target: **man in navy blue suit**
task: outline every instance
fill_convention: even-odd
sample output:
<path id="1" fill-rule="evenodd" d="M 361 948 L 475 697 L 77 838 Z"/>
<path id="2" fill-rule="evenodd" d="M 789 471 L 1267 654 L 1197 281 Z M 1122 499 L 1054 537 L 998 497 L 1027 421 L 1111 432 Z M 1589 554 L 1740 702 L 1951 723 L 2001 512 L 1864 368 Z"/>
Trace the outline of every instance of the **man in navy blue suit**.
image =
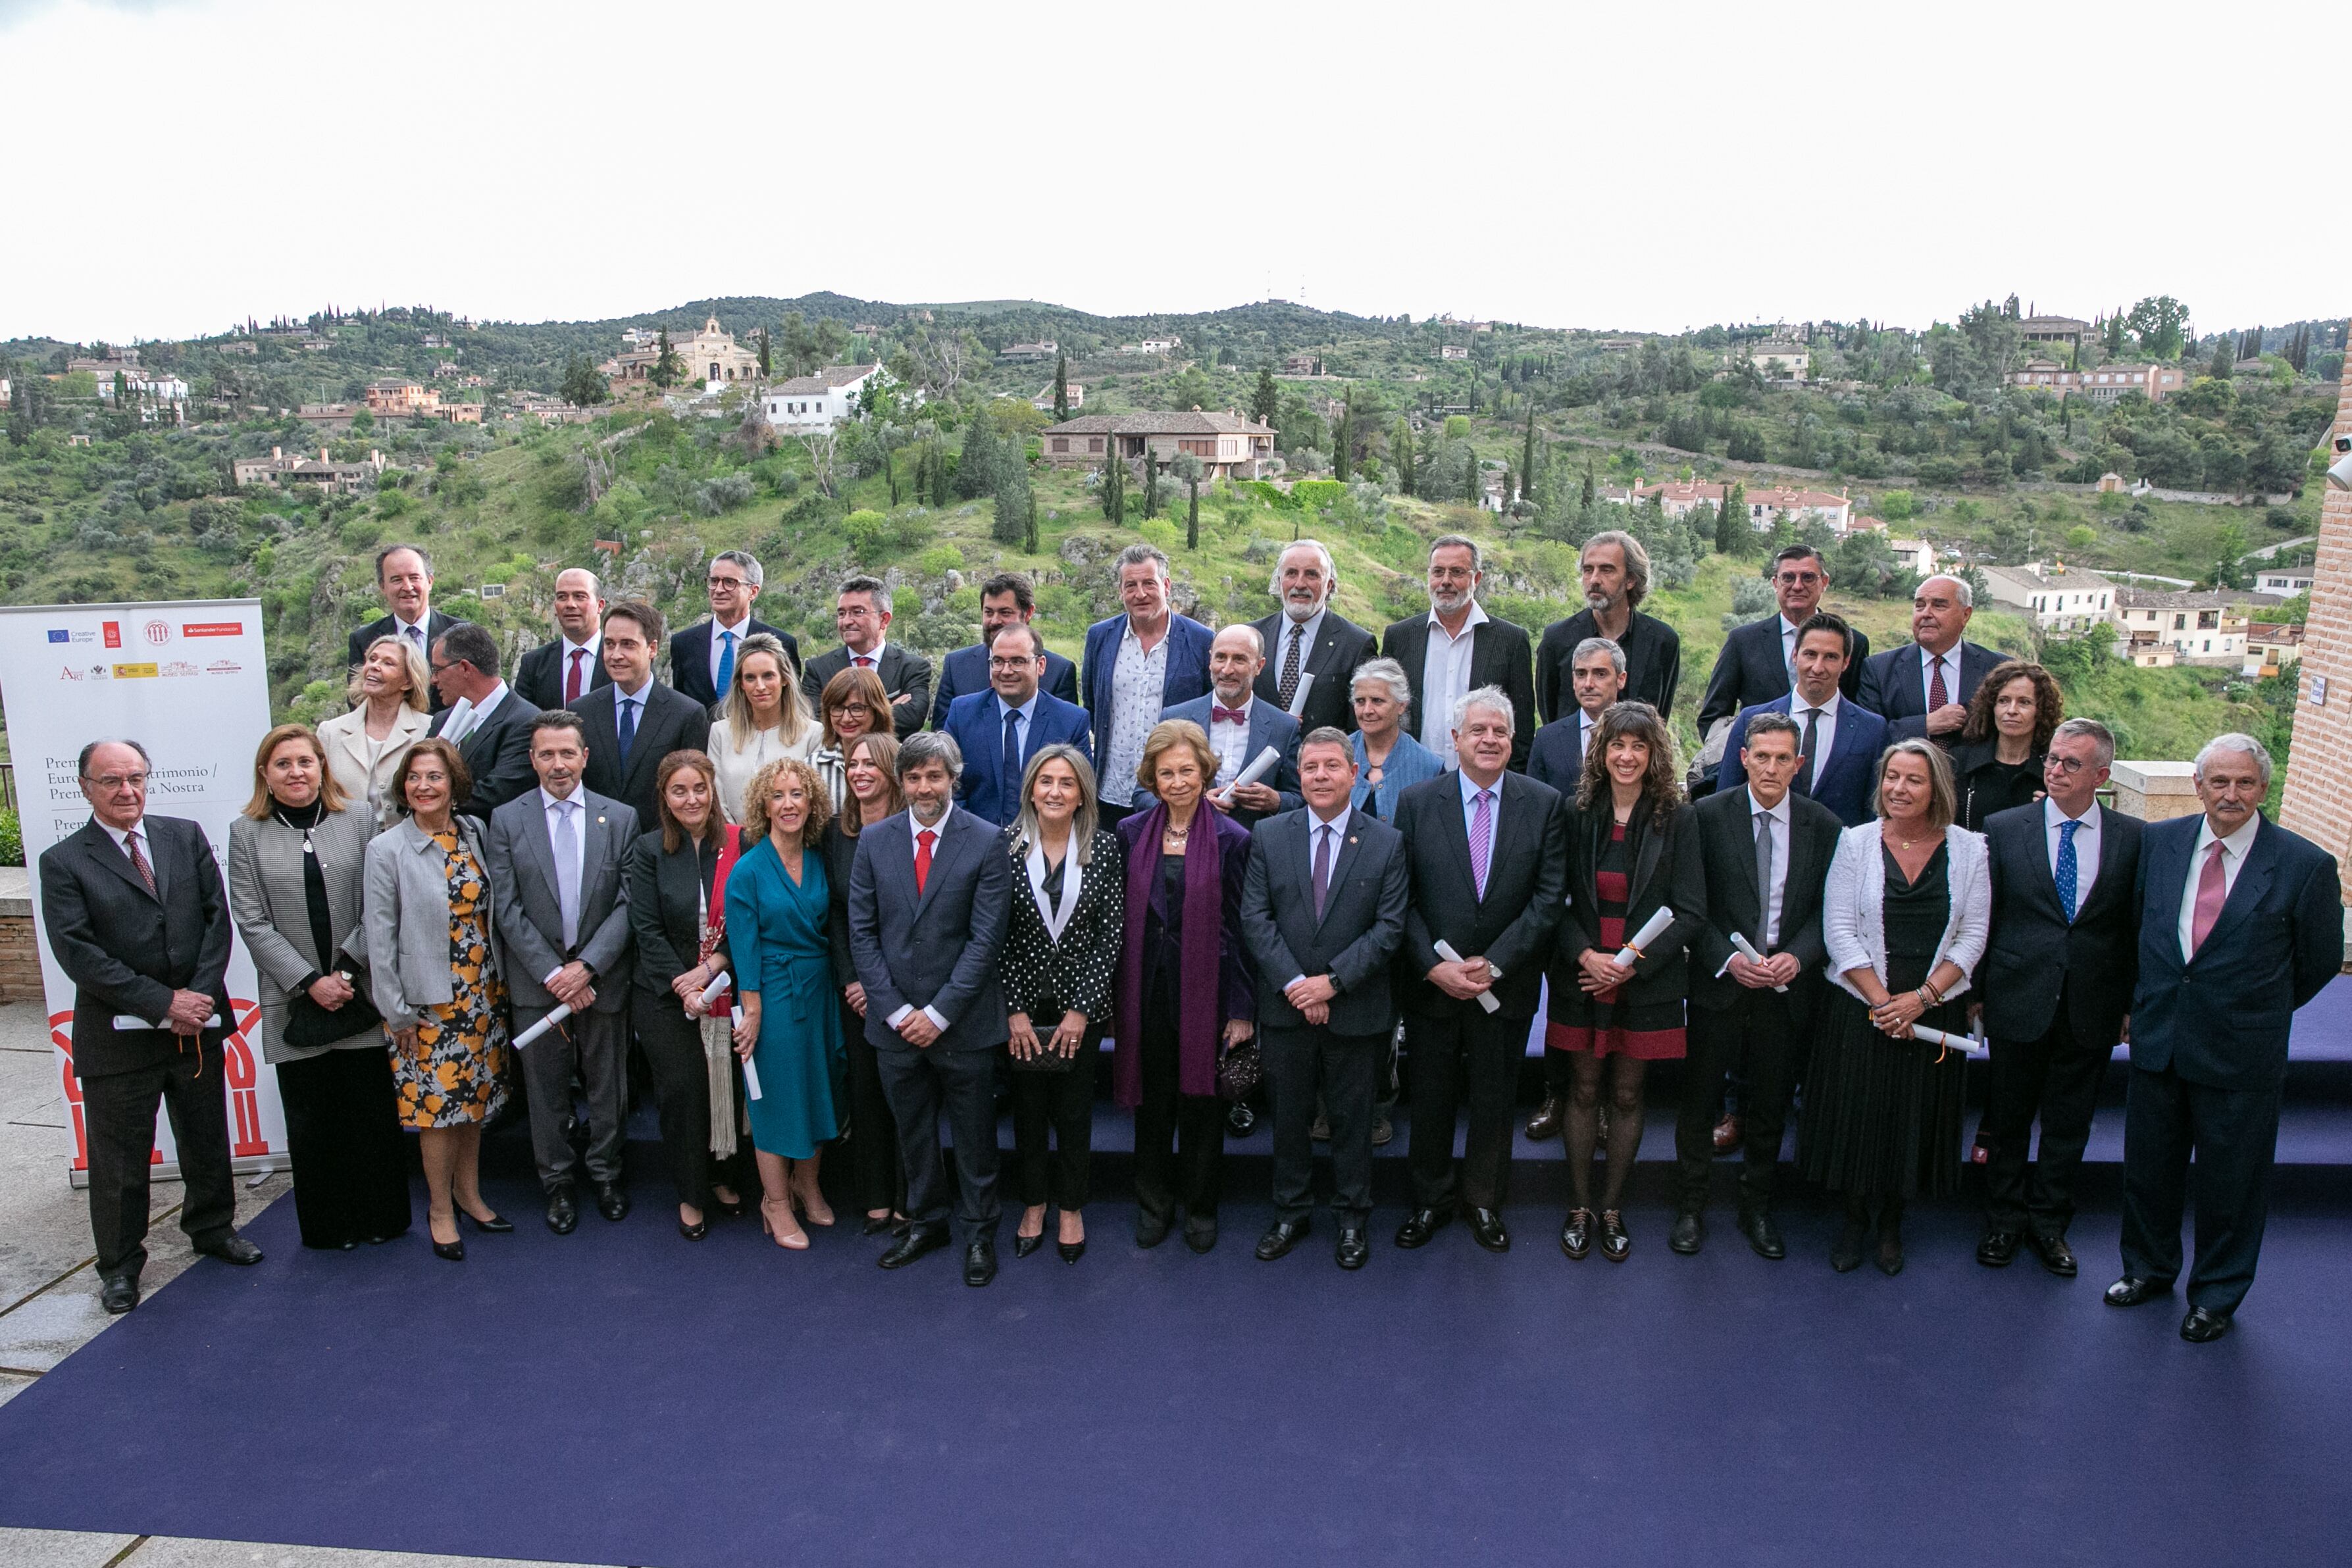
<path id="1" fill-rule="evenodd" d="M 958 696 L 986 692 L 992 684 L 988 664 L 988 648 L 999 632 L 1008 625 L 1030 623 L 1036 609 L 1033 585 L 1026 575 L 1009 571 L 988 579 L 982 586 L 981 642 L 951 651 L 940 661 L 929 723 L 933 729 L 945 729 L 950 707 Z M 1063 655 L 1048 651 L 1045 655 L 1045 674 L 1040 688 L 1074 706 L 1079 702 L 1076 664 Z"/>
<path id="2" fill-rule="evenodd" d="M 967 762 L 957 786 L 958 805 L 974 815 L 1000 825 L 1009 825 L 1019 814 L 1021 782 L 1028 761 L 1040 747 L 1059 742 L 1074 745 L 1091 758 L 1089 726 L 1084 710 L 1039 689 L 1045 667 L 1042 642 L 1033 625 L 1019 621 L 1003 628 L 989 645 L 990 691 L 971 693 L 955 700 L 943 730 L 955 737 Z"/>
<path id="3" fill-rule="evenodd" d="M 1574 706 L 1537 731 L 1529 754 L 1528 774 L 1569 798 L 1576 795 L 1585 752 L 1584 741 L 1603 710 L 1623 696 L 1629 681 L 1627 657 L 1616 643 L 1602 636 L 1585 637 L 1574 649 L 1568 667 Z"/>
<path id="4" fill-rule="evenodd" d="M 1213 634 L 1206 625 L 1172 612 L 1167 557 L 1154 546 L 1138 541 L 1123 549 L 1113 562 L 1124 612 L 1090 626 L 1084 647 L 1080 685 L 1092 724 L 1093 749 L 1101 788 L 1100 814 L 1105 826 L 1114 825 L 1128 813 L 1138 789 L 1135 775 L 1148 735 L 1165 709 L 1206 695 L 1211 687 L 1208 659 Z"/>
<path id="5" fill-rule="evenodd" d="M 2251 737 L 2231 732 L 2209 742 L 2195 761 L 2202 815 L 2148 824 L 2141 839 L 2137 979 L 2126 1030 L 2132 1062 L 2126 1107 L 2121 1277 L 2105 1293 L 2110 1306 L 2130 1307 L 2168 1293 L 2182 1265 L 2181 1222 L 2193 1186 L 2197 1238 L 2181 1337 L 2197 1343 L 2221 1338 L 2252 1281 L 2263 1230 L 2293 1015 L 2339 972 L 2344 926 L 2337 862 L 2324 850 L 2260 816 L 2273 769 L 2268 752 Z"/>
<path id="6" fill-rule="evenodd" d="M 1303 803 L 1297 767 L 1300 730 L 1296 717 L 1255 695 L 1253 686 L 1265 663 L 1262 640 L 1255 626 L 1244 623 L 1224 627 L 1214 635 L 1210 655 L 1212 694 L 1164 709 L 1161 718 L 1187 720 L 1202 727 L 1220 761 L 1208 800 L 1247 830 L 1279 811 L 1297 810 Z M 1258 781 L 1236 785 L 1238 774 L 1269 746 L 1277 752 L 1277 762 Z M 1139 789 L 1139 805 L 1150 798 Z"/>
<path id="7" fill-rule="evenodd" d="M 2000 653 L 1963 640 L 1965 629 L 1972 614 L 1972 591 L 1965 580 L 1940 573 L 1924 580 L 1914 592 L 1913 645 L 1891 648 L 1866 659 L 1858 702 L 1887 721 L 1890 740 L 1926 737 L 1948 749 L 1956 744 L 1966 719 L 1968 705 L 1984 676 L 2005 659 Z"/>
<path id="8" fill-rule="evenodd" d="M 1734 720 L 1716 788 L 1728 791 L 1747 783 L 1739 756 L 1750 716 L 1767 711 L 1790 715 L 1800 726 L 1801 759 L 1794 790 L 1831 809 L 1847 827 L 1869 821 L 1877 760 L 1891 738 L 1884 718 L 1845 698 L 1840 688 L 1849 644 L 1849 631 L 1840 617 L 1818 612 L 1800 627 L 1796 651 L 1797 685 L 1790 695 L 1744 711 Z"/>

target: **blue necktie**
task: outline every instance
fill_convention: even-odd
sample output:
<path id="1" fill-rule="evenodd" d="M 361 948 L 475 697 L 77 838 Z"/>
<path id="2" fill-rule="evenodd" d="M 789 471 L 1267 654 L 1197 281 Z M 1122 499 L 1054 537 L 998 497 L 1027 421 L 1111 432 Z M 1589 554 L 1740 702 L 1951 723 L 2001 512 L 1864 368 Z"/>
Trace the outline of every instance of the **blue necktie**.
<path id="1" fill-rule="evenodd" d="M 2056 865 L 2055 881 L 2063 909 L 2070 925 L 2075 918 L 2078 893 L 2078 864 L 2074 835 L 2081 825 L 2079 821 L 2069 820 L 2061 824 L 2061 839 Z"/>
<path id="2" fill-rule="evenodd" d="M 1001 825 L 1008 825 L 1018 817 L 1022 768 L 1019 729 L 1022 716 L 1018 709 L 1007 709 L 1004 718 L 999 803 Z"/>
<path id="3" fill-rule="evenodd" d="M 734 665 L 734 633 L 723 630 L 720 633 L 721 652 L 716 677 L 716 691 L 719 698 L 724 699 L 730 691 Z"/>
<path id="4" fill-rule="evenodd" d="M 618 734 L 619 762 L 622 768 L 626 768 L 637 726 L 636 703 L 635 699 L 625 696 L 619 698 Z"/>

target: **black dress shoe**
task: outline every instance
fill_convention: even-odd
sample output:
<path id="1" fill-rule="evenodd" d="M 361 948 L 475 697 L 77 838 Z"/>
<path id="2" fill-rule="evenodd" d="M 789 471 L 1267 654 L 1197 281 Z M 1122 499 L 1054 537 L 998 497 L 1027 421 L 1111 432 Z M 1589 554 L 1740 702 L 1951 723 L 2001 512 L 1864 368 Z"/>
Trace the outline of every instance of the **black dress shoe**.
<path id="1" fill-rule="evenodd" d="M 967 1249 L 964 1261 L 963 1281 L 968 1287 L 980 1288 L 987 1286 L 996 1276 L 998 1266 L 993 1241 L 988 1238 L 981 1237 L 973 1240 Z"/>
<path id="2" fill-rule="evenodd" d="M 690 1241 L 698 1241 L 706 1238 L 709 1228 L 709 1221 L 707 1214 L 703 1218 L 690 1224 L 680 1218 L 678 1223 L 678 1231 L 683 1238 Z"/>
<path id="3" fill-rule="evenodd" d="M 489 1234 L 508 1234 L 514 1230 L 513 1222 L 494 1212 L 488 1218 L 485 1219 L 469 1215 L 466 1216 L 480 1232 Z"/>
<path id="4" fill-rule="evenodd" d="M 617 1182 L 600 1182 L 595 1185 L 595 1204 L 600 1214 L 607 1221 L 617 1222 L 625 1218 L 630 1210 L 630 1200 L 625 1188 Z"/>
<path id="5" fill-rule="evenodd" d="M 109 1315 L 120 1315 L 130 1312 L 139 1304 L 141 1294 L 139 1281 L 135 1277 L 128 1275 L 107 1276 L 102 1281 L 101 1306 Z"/>
<path id="6" fill-rule="evenodd" d="M 231 1230 L 194 1244 L 194 1251 L 235 1265 L 248 1266 L 263 1261 L 264 1252 L 255 1244 Z"/>
<path id="7" fill-rule="evenodd" d="M 2075 1278 L 2079 1271 L 2078 1261 L 2063 1236 L 2046 1236 L 2037 1232 L 2029 1233 L 2028 1241 L 2048 1272 L 2062 1278 Z"/>
<path id="8" fill-rule="evenodd" d="M 1702 1249 L 1703 1227 L 1700 1214 L 1691 1209 L 1678 1212 L 1670 1230 L 1668 1244 L 1672 1251 L 1683 1255 L 1695 1255 Z"/>
<path id="9" fill-rule="evenodd" d="M 1171 1220 L 1169 1216 L 1139 1211 L 1136 1226 L 1136 1239 L 1139 1247 L 1147 1249 L 1156 1248 L 1165 1240 L 1171 1228 Z"/>
<path id="10" fill-rule="evenodd" d="M 1184 1228 L 1184 1239 L 1187 1246 L 1197 1254 L 1206 1254 L 1213 1249 L 1218 1238 L 1218 1225 L 1215 1216 L 1188 1216 Z"/>
<path id="11" fill-rule="evenodd" d="M 718 1199 L 714 1193 L 709 1207 L 716 1209 L 721 1216 L 732 1218 L 744 1217 L 748 1210 L 746 1200 L 740 1195 L 731 1202 Z M 874 1233 L 870 1228 L 866 1233 L 870 1235 Z"/>
<path id="12" fill-rule="evenodd" d="M 1623 1223 L 1621 1210 L 1601 1210 L 1599 1215 L 1601 1250 L 1604 1258 L 1612 1262 L 1622 1262 L 1630 1254 L 1632 1241 Z"/>
<path id="13" fill-rule="evenodd" d="M 878 1260 L 879 1266 L 887 1270 L 895 1270 L 911 1263 L 927 1254 L 948 1245 L 950 1238 L 946 1226 L 910 1226 L 906 1233 Z"/>
<path id="14" fill-rule="evenodd" d="M 1882 1273 L 1891 1278 L 1900 1274 L 1905 1265 L 1905 1254 L 1899 1231 L 1882 1230 L 1878 1237 L 1874 1258 L 1875 1264 Z"/>
<path id="15" fill-rule="evenodd" d="M 1255 1113 L 1246 1103 L 1236 1102 L 1230 1108 L 1226 1116 L 1228 1131 L 1233 1136 L 1247 1136 L 1254 1129 L 1257 1121 Z"/>
<path id="16" fill-rule="evenodd" d="M 1277 1219 L 1264 1235 L 1255 1248 L 1255 1255 L 1259 1260 L 1273 1261 L 1285 1256 L 1310 1232 L 1310 1220 L 1304 1218 L 1297 1219 Z"/>
<path id="17" fill-rule="evenodd" d="M 1485 1249 L 1498 1253 L 1507 1251 L 1510 1244 L 1508 1234 L 1499 1212 L 1490 1209 L 1474 1207 L 1470 1210 L 1469 1220 L 1474 1240 Z"/>
<path id="18" fill-rule="evenodd" d="M 2136 1306 L 2168 1294 L 2171 1289 L 2171 1281 L 2126 1275 L 2114 1282 L 2105 1290 L 2103 1300 L 2110 1306 L 2123 1308 Z"/>
<path id="19" fill-rule="evenodd" d="M 1016 1258 L 1024 1258 L 1034 1252 L 1043 1245 L 1044 1239 L 1042 1231 L 1034 1235 L 1024 1235 L 1016 1232 L 1013 1249 Z"/>
<path id="20" fill-rule="evenodd" d="M 1594 1214 L 1590 1208 L 1578 1207 L 1570 1209 L 1559 1239 L 1564 1254 L 1573 1260 L 1580 1260 L 1590 1255 L 1594 1220 Z"/>
<path id="21" fill-rule="evenodd" d="M 466 1259 L 466 1248 L 462 1234 L 457 1240 L 448 1243 L 432 1241 L 432 1248 L 436 1256 L 446 1260 L 461 1262 Z"/>
<path id="22" fill-rule="evenodd" d="M 572 1186 L 565 1185 L 556 1188 L 549 1194 L 545 1215 L 546 1225 L 553 1232 L 560 1235 L 571 1234 L 576 1227 L 578 1217 L 575 1193 Z"/>
<path id="23" fill-rule="evenodd" d="M 887 1214 L 880 1216 L 868 1216 L 861 1222 L 861 1236 L 872 1237 L 887 1231 L 895 1231 L 898 1222 Z"/>
<path id="24" fill-rule="evenodd" d="M 1087 1243 L 1084 1239 L 1075 1242 L 1056 1241 L 1057 1253 L 1066 1264 L 1076 1264 L 1085 1254 Z"/>
<path id="25" fill-rule="evenodd" d="M 1425 1246 L 1437 1229 L 1451 1222 L 1454 1214 L 1449 1210 L 1417 1208 L 1401 1224 L 1394 1237 L 1394 1244 L 1401 1249 L 1412 1249 Z"/>
<path id="26" fill-rule="evenodd" d="M 1524 1132 L 1528 1141 L 1538 1142 L 1559 1137 L 1561 1132 L 1560 1119 L 1561 1103 L 1558 1095 L 1547 1095 L 1536 1112 L 1531 1114 L 1525 1125 Z"/>
<path id="27" fill-rule="evenodd" d="M 1744 1211 L 1739 1218 L 1739 1228 L 1755 1252 L 1768 1260 L 1780 1260 L 1786 1258 L 1786 1246 L 1769 1210 Z"/>
<path id="28" fill-rule="evenodd" d="M 2230 1332 L 2232 1321 L 2231 1313 L 2217 1312 L 2201 1306 L 2192 1306 L 2180 1325 L 2180 1337 L 2192 1343 L 2204 1343 L 2219 1339 Z"/>
<path id="29" fill-rule="evenodd" d="M 1849 1219 L 1844 1222 L 1838 1240 L 1833 1247 L 1831 1260 L 1834 1270 L 1841 1273 L 1851 1272 L 1859 1268 L 1863 1260 L 1868 1233 L 1867 1225 Z"/>
<path id="30" fill-rule="evenodd" d="M 1370 1249 L 1365 1227 L 1360 1226 L 1341 1226 L 1336 1249 L 1336 1261 L 1342 1270 L 1354 1270 L 1363 1268 L 1369 1260 Z"/>
<path id="31" fill-rule="evenodd" d="M 2005 1268 L 2013 1262 L 2021 1242 L 2019 1233 L 2004 1231 L 1989 1231 L 1982 1238 L 1976 1251 L 1976 1260 L 1981 1265 L 1990 1268 Z"/>

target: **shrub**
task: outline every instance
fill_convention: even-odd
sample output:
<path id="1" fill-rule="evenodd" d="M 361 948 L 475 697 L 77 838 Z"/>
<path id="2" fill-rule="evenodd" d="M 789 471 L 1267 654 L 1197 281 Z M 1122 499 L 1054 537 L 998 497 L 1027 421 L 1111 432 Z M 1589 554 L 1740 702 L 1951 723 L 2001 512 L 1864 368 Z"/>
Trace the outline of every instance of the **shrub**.
<path id="1" fill-rule="evenodd" d="M 1732 594 L 1732 614 L 1743 622 L 1759 616 L 1774 607 L 1776 600 L 1771 583 L 1758 575 L 1735 579 Z"/>
<path id="2" fill-rule="evenodd" d="M 1318 510 L 1333 504 L 1349 490 L 1347 483 L 1337 480 L 1301 480 L 1293 485 L 1291 497 L 1294 505 Z"/>
<path id="3" fill-rule="evenodd" d="M 883 513 L 869 509 L 861 509 L 848 514 L 842 526 L 853 557 L 865 566 L 880 566 L 887 561 L 892 550 L 893 534 L 889 518 Z"/>
<path id="4" fill-rule="evenodd" d="M 1163 517 L 1144 522 L 1139 531 L 1144 538 L 1165 553 L 1172 554 L 1177 549 L 1180 535 L 1175 524 Z"/>
<path id="5" fill-rule="evenodd" d="M 937 546 L 923 552 L 918 564 L 920 571 L 927 577 L 944 577 L 948 571 L 959 570 L 964 565 L 964 559 L 961 549 L 950 542 Z"/>
<path id="6" fill-rule="evenodd" d="M 754 482 L 749 475 L 731 472 L 700 483 L 694 489 L 695 508 L 703 515 L 715 517 L 750 501 L 754 492 Z"/>
<path id="7" fill-rule="evenodd" d="M 15 810 L 0 810 L 0 864 L 21 866 L 26 864 L 19 814 Z"/>

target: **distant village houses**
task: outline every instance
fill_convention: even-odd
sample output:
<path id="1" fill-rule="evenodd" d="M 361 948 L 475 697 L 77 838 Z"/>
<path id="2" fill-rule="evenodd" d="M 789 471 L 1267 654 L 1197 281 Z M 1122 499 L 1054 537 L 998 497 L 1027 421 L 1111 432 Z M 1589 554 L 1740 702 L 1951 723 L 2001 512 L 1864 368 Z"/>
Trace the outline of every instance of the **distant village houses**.
<path id="1" fill-rule="evenodd" d="M 2185 373 L 2179 367 L 2151 364 L 2111 364 L 2086 371 L 2070 370 L 2052 360 L 2035 359 L 2005 378 L 2010 385 L 2047 391 L 2060 399 L 2077 393 L 2095 401 L 2110 402 L 2130 392 L 2139 392 L 2151 402 L 2159 402 L 2186 386 Z"/>
<path id="2" fill-rule="evenodd" d="M 712 315 L 697 334 L 673 334 L 670 342 L 687 380 L 700 380 L 708 385 L 721 386 L 730 382 L 756 381 L 761 373 L 757 350 L 740 345 Z M 659 329 L 633 328 L 623 331 L 624 350 L 601 367 L 609 379 L 635 382 L 649 380 L 661 355 Z"/>
<path id="3" fill-rule="evenodd" d="M 859 396 L 883 373 L 880 364 L 826 366 L 812 374 L 769 386 L 761 393 L 768 423 L 780 432 L 797 434 L 826 431 L 856 413 Z"/>
<path id="4" fill-rule="evenodd" d="M 1043 413 L 1054 413 L 1055 402 L 1055 390 L 1054 384 L 1049 382 L 1030 401 L 1033 407 Z M 1085 400 L 1085 387 L 1075 380 L 1066 382 L 1068 407 L 1075 410 L 1082 406 Z"/>
<path id="5" fill-rule="evenodd" d="M 1230 412 L 1202 412 L 1196 409 L 1188 413 L 1139 413 L 1122 415 L 1087 415 L 1049 426 L 1040 433 L 1043 458 L 1055 467 L 1076 468 L 1097 466 L 1112 455 L 1136 465 L 1148 460 L 1163 472 L 1181 455 L 1192 455 L 1202 461 L 1210 478 L 1255 479 L 1267 477 L 1276 470 L 1275 429 Z"/>
<path id="6" fill-rule="evenodd" d="M 1808 375 L 1810 368 L 1810 349 L 1806 342 L 1784 339 L 1764 339 L 1746 344 L 1744 352 L 1747 362 L 1767 378 L 1772 380 L 1802 380 Z"/>
<path id="7" fill-rule="evenodd" d="M 240 487 L 256 485 L 277 486 L 299 484 L 315 486 L 331 494 L 347 495 L 361 493 L 379 477 L 387 465 L 380 451 L 371 450 L 365 461 L 341 464 L 331 459 L 327 448 L 321 447 L 316 460 L 299 454 L 289 455 L 275 446 L 268 458 L 240 458 L 232 462 L 234 483 Z"/>
<path id="8" fill-rule="evenodd" d="M 1995 603 L 2031 614 L 2041 631 L 2076 633 L 2113 618 L 2116 585 L 2095 571 L 2036 562 L 2017 567 L 1988 566 L 1980 568 Z"/>
<path id="9" fill-rule="evenodd" d="M 1031 342 L 1018 342 L 1008 345 L 998 353 L 1000 362 L 1008 363 L 1029 362 L 1054 360 L 1059 352 L 1056 341 L 1050 339 Z"/>
<path id="10" fill-rule="evenodd" d="M 1852 504 L 1845 491 L 1832 493 L 1792 487 L 1750 487 L 1746 490 L 1744 498 L 1750 525 L 1759 531 L 1769 531 L 1785 517 L 1797 525 L 1818 521 L 1841 535 L 1854 528 Z M 1664 481 L 1628 490 L 1612 487 L 1603 492 L 1603 500 L 1621 505 L 1643 505 L 1655 497 L 1667 517 L 1680 518 L 1703 504 L 1721 508 L 1729 486 L 1722 483 Z"/>

